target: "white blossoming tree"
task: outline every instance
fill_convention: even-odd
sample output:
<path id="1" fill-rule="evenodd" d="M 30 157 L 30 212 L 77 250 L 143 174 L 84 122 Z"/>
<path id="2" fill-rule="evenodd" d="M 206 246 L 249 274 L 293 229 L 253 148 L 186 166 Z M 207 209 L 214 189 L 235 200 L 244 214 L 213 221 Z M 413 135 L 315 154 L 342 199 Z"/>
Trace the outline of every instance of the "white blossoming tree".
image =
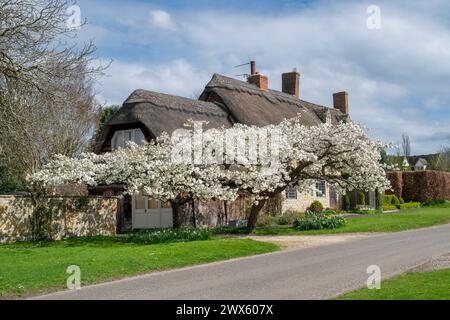
<path id="1" fill-rule="evenodd" d="M 80 183 L 92 186 L 100 184 L 123 183 L 126 187 L 126 192 L 131 194 L 140 192 L 163 201 L 170 201 L 174 210 L 174 226 L 179 227 L 180 206 L 192 199 L 208 200 L 213 199 L 232 201 L 240 195 L 250 197 L 253 202 L 247 226 L 253 228 L 256 224 L 259 213 L 268 199 L 283 191 L 288 186 L 295 186 L 302 190 L 309 189 L 315 180 L 325 180 L 339 192 L 344 193 L 348 190 L 383 190 L 388 188 L 389 184 L 380 161 L 380 150 L 385 146 L 369 139 L 363 128 L 353 123 L 342 123 L 337 125 L 325 124 L 310 127 L 302 126 L 300 116 L 280 123 L 262 128 L 237 124 L 232 128 L 215 129 L 202 132 L 196 127 L 175 132 L 170 138 L 166 133 L 156 140 L 141 146 L 131 144 L 126 148 L 102 155 L 84 154 L 77 159 L 60 156 L 51 161 L 39 172 L 29 177 L 30 182 L 46 187 L 72 183 Z"/>

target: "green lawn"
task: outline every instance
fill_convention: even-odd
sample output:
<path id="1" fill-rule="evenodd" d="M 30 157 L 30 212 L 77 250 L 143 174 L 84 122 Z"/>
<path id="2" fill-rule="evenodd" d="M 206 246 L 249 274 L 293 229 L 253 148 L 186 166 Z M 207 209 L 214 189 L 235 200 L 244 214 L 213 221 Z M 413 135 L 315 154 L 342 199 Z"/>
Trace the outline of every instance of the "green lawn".
<path id="1" fill-rule="evenodd" d="M 409 273 L 390 280 L 382 281 L 380 290 L 370 290 L 366 288 L 345 294 L 338 297 L 336 299 L 349 300 L 450 300 L 450 269 L 442 269 L 444 270 L 439 270 L 421 273 Z"/>
<path id="2" fill-rule="evenodd" d="M 100 238 L 77 238 L 38 244 L 24 243 L 0 245 L 0 297 L 17 297 L 23 295 L 65 288 L 67 279 L 66 268 L 70 265 L 78 265 L 81 269 L 81 281 L 84 285 L 157 270 L 162 270 L 227 259 L 270 252 L 278 250 L 277 245 L 246 239 L 219 239 L 178 243 L 143 245 L 123 242 L 113 237 L 104 237 Z"/>
<path id="3" fill-rule="evenodd" d="M 255 229 L 254 234 L 259 235 L 303 235 L 324 234 L 345 233 L 368 232 L 393 232 L 432 226 L 446 223 L 450 223 L 450 208 L 421 208 L 404 210 L 399 213 L 393 214 L 376 214 L 364 215 L 347 220 L 347 224 L 345 226 L 332 230 L 329 229 L 323 230 L 299 231 L 292 227 L 263 227 Z"/>

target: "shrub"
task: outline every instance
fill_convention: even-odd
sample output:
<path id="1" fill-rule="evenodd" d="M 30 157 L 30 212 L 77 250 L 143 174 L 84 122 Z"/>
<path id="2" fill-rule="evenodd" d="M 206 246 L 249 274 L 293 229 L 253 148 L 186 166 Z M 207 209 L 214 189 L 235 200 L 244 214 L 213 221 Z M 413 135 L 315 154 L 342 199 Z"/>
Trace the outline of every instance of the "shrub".
<path id="1" fill-rule="evenodd" d="M 300 230 L 310 230 L 331 229 L 335 229 L 342 226 L 346 223 L 346 220 L 342 217 L 337 216 L 333 215 L 326 215 L 322 213 L 316 213 L 311 211 L 307 211 L 304 218 L 298 218 L 295 222 L 294 227 Z"/>
<path id="2" fill-rule="evenodd" d="M 397 210 L 397 206 L 388 204 L 384 204 L 386 205 L 383 205 L 383 211 L 388 211 Z"/>
<path id="3" fill-rule="evenodd" d="M 441 200 L 430 201 L 422 203 L 422 206 L 425 207 L 450 207 L 450 201 L 448 200 L 443 199 Z"/>
<path id="4" fill-rule="evenodd" d="M 400 203 L 400 201 L 396 195 L 392 195 L 391 202 L 392 205 L 399 205 Z"/>
<path id="5" fill-rule="evenodd" d="M 322 210 L 322 214 L 327 215 L 336 215 L 337 213 L 337 212 L 331 209 L 327 209 L 323 211 Z"/>
<path id="6" fill-rule="evenodd" d="M 402 209 L 416 208 L 420 208 L 421 207 L 421 203 L 419 202 L 408 202 L 410 203 L 405 203 L 397 205 L 397 208 Z"/>
<path id="7" fill-rule="evenodd" d="M 401 203 L 399 199 L 396 195 L 385 195 L 384 200 L 384 205 L 399 205 Z"/>
<path id="8" fill-rule="evenodd" d="M 324 208 L 323 207 L 323 206 L 321 202 L 317 200 L 316 200 L 312 202 L 309 208 L 312 211 L 318 213 L 322 212 Z"/>
<path id="9" fill-rule="evenodd" d="M 352 213 L 361 214 L 374 214 L 380 213 L 384 212 L 380 209 L 372 210 L 374 209 L 370 209 L 368 210 L 355 210 L 351 211 Z"/>
<path id="10" fill-rule="evenodd" d="M 277 223 L 280 225 L 289 225 L 293 224 L 298 216 L 302 214 L 301 213 L 293 211 L 286 211 L 283 215 L 279 216 L 278 219 Z"/>
<path id="11" fill-rule="evenodd" d="M 366 205 L 366 197 L 364 193 L 360 191 L 358 194 L 358 205 L 364 205 L 362 206 Z"/>
<path id="12" fill-rule="evenodd" d="M 212 230 L 210 229 L 185 228 L 177 229 L 167 228 L 162 229 L 146 230 L 139 231 L 135 233 L 130 234 L 126 236 L 126 240 L 130 242 L 140 243 L 145 244 L 166 243 L 173 242 L 183 242 L 201 240 L 207 240 L 211 239 L 212 235 Z"/>
<path id="13" fill-rule="evenodd" d="M 257 226 L 261 227 L 264 226 L 268 226 L 274 224 L 276 224 L 277 220 L 277 218 L 269 214 L 264 214 L 258 217 Z"/>

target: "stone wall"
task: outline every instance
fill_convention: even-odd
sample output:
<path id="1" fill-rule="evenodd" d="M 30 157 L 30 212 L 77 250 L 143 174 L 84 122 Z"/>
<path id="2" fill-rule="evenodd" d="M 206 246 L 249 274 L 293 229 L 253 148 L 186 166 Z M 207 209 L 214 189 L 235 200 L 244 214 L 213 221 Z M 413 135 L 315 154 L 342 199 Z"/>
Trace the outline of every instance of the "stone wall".
<path id="1" fill-rule="evenodd" d="M 330 189 L 327 184 L 326 191 L 326 195 L 323 197 L 316 197 L 314 192 L 297 192 L 297 199 L 286 199 L 286 193 L 282 191 L 282 212 L 284 213 L 288 211 L 299 211 L 303 212 L 310 206 L 313 201 L 317 200 L 321 202 L 324 208 L 330 208 Z"/>
<path id="2" fill-rule="evenodd" d="M 116 233 L 116 218 L 118 206 L 118 198 L 114 197 L 50 197 L 43 200 L 44 206 L 49 209 L 51 217 L 48 226 L 48 232 L 51 239 L 57 240 L 68 237 L 80 236 L 113 235 Z M 32 221 L 35 214 L 35 207 L 31 198 L 24 196 L 0 196 L 0 242 L 26 241 L 33 239 L 33 225 Z"/>

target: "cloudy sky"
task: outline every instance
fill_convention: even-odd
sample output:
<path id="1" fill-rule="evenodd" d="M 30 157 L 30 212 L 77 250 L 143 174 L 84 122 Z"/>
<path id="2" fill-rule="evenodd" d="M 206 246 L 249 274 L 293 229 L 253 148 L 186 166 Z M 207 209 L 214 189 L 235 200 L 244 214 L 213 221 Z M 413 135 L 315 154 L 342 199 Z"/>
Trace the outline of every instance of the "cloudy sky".
<path id="1" fill-rule="evenodd" d="M 195 96 L 215 72 L 230 76 L 249 72 L 246 68 L 233 68 L 239 64 L 256 59 L 258 71 L 269 76 L 269 86 L 274 89 L 281 88 L 281 73 L 296 68 L 301 73 L 300 92 L 301 99 L 329 106 L 332 104 L 332 92 L 349 91 L 351 117 L 368 127 L 372 137 L 385 141 L 399 141 L 404 131 L 411 136 L 413 154 L 434 153 L 444 144 L 450 144 L 450 0 L 398 1 L 332 1 L 232 0 L 160 1 L 78 0 L 82 17 L 89 23 L 81 29 L 79 36 L 80 41 L 93 40 L 98 48 L 98 59 L 113 61 L 106 74 L 96 85 L 102 104 L 121 104 L 134 89 L 140 88 L 189 97 Z M 380 28 L 373 28 L 376 17 L 366 9 L 375 4 L 380 10 Z"/>

